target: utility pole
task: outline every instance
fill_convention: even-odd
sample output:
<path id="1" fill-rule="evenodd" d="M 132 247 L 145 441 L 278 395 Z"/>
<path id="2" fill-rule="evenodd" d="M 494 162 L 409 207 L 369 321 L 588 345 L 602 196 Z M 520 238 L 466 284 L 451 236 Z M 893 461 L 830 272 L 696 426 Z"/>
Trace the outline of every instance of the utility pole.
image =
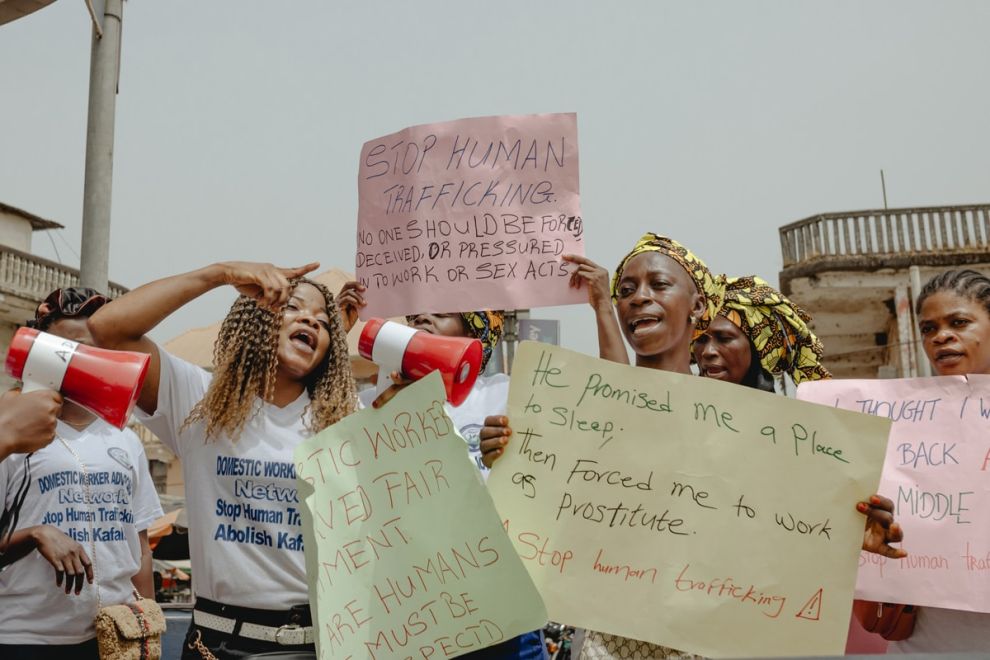
<path id="1" fill-rule="evenodd" d="M 884 211 L 888 210 L 887 196 L 886 191 L 884 171 L 885 170 L 881 169 L 880 174 L 882 189 L 883 200 L 884 206 Z"/>
<path id="2" fill-rule="evenodd" d="M 95 14 L 92 40 L 83 208 L 82 213 L 82 238 L 80 272 L 81 284 L 107 293 L 109 277 L 109 250 L 112 186 L 115 105 L 119 77 L 123 0 L 106 0 L 102 12 L 98 9 Z"/>

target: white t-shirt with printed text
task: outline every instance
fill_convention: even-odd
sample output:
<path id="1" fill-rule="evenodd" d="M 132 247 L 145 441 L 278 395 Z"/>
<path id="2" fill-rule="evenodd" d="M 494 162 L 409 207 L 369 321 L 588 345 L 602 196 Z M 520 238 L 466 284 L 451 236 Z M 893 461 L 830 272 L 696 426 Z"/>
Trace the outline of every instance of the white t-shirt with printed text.
<path id="1" fill-rule="evenodd" d="M 163 514 L 140 439 L 130 430 L 121 431 L 98 419 L 81 431 L 58 421 L 56 440 L 29 457 L 31 484 L 20 513 L 17 529 L 43 525 L 53 525 L 81 544 L 95 565 L 96 585 L 85 583 L 80 594 L 67 594 L 55 584 L 55 568 L 36 550 L 7 567 L 0 575 L 0 644 L 77 644 L 95 637 L 94 619 L 98 610 L 97 589 L 102 606 L 125 603 L 134 599 L 132 579 L 141 567 L 141 546 L 138 534 Z M 14 455 L 0 463 L 0 503 L 7 508 L 21 484 L 26 462 L 25 455 Z M 60 439 L 72 446 L 85 468 L 85 472 Z M 88 490 L 93 501 L 89 502 L 84 474 L 89 474 Z"/>
<path id="2" fill-rule="evenodd" d="M 236 443 L 225 435 L 205 440 L 205 425 L 199 421 L 182 430 L 182 426 L 196 404 L 204 397 L 212 377 L 207 371 L 160 350 L 161 366 L 157 411 L 152 417 L 140 412 L 138 416 L 181 460 L 184 476 L 194 594 L 229 605 L 279 611 L 309 602 L 300 512 L 293 458 L 294 448 L 311 434 L 305 428 L 304 412 L 311 400 L 305 390 L 298 399 L 281 408 L 257 398 L 258 412 L 245 425 Z"/>

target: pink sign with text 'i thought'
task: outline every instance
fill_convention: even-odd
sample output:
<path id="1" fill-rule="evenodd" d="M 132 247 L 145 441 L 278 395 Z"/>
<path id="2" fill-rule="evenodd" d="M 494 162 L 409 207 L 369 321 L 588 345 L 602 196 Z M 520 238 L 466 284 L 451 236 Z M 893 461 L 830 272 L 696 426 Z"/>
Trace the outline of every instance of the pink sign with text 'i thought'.
<path id="1" fill-rule="evenodd" d="M 984 612 L 990 612 L 990 422 L 990 376 L 972 375 L 968 376 L 881 380 L 835 380 L 804 383 L 798 388 L 798 399 L 889 418 L 893 421 L 878 493 L 892 499 L 895 505 L 895 518 L 904 530 L 903 548 L 910 554 L 901 560 L 863 552 L 861 556 L 856 589 L 857 597 L 870 600 Z"/>

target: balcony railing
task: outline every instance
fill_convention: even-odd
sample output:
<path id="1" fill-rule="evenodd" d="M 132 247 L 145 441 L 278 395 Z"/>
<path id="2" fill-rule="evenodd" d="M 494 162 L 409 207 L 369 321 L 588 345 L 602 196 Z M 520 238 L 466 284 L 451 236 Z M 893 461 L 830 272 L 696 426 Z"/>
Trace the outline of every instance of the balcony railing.
<path id="1" fill-rule="evenodd" d="M 979 205 L 871 210 L 816 215 L 785 226 L 779 229 L 784 269 L 818 261 L 840 261 L 850 265 L 858 261 L 876 263 L 885 261 L 889 257 L 896 257 L 900 260 L 926 256 L 942 257 L 960 254 L 990 253 L 990 204 Z"/>
<path id="2" fill-rule="evenodd" d="M 5 246 L 0 246 L 0 290 L 12 294 L 36 301 L 40 301 L 54 289 L 79 285 L 79 271 L 31 254 L 24 253 Z M 115 298 L 127 292 L 126 288 L 110 282 L 108 296 Z"/>

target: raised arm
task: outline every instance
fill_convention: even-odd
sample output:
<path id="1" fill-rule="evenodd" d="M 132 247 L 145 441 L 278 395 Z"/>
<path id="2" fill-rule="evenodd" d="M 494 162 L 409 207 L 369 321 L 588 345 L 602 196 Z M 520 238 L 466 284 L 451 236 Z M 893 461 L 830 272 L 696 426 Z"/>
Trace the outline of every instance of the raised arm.
<path id="1" fill-rule="evenodd" d="M 577 266 L 577 270 L 572 273 L 570 284 L 574 288 L 588 287 L 588 301 L 596 316 L 599 344 L 600 358 L 623 364 L 629 364 L 628 354 L 610 297 L 608 271 L 586 257 L 575 255 L 563 255 L 563 259 Z"/>
<path id="2" fill-rule="evenodd" d="M 147 414 L 153 414 L 157 408 L 161 362 L 157 347 L 146 335 L 165 318 L 190 301 L 219 286 L 232 285 L 242 294 L 255 298 L 261 306 L 275 309 L 284 305 L 290 294 L 290 279 L 302 276 L 318 267 L 316 262 L 297 268 L 279 268 L 269 264 L 242 262 L 225 262 L 211 265 L 201 269 L 155 281 L 133 290 L 99 309 L 89 320 L 89 328 L 98 346 L 110 349 L 144 352 L 151 356 L 151 361 L 138 404 Z"/>

